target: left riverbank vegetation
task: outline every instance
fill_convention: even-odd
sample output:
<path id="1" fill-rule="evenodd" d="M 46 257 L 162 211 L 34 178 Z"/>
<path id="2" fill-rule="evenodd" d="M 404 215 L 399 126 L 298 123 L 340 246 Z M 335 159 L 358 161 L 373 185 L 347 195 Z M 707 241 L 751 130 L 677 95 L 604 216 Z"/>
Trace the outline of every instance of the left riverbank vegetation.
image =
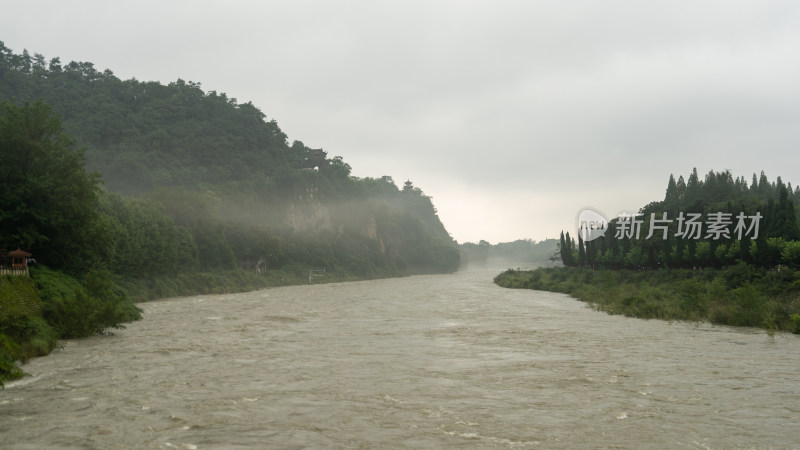
<path id="1" fill-rule="evenodd" d="M 0 378 L 19 375 L 14 362 L 50 351 L 56 339 L 78 337 L 107 332 L 141 316 L 134 302 L 169 296 L 242 291 L 280 285 L 309 283 L 311 270 L 325 268 L 313 278 L 313 283 L 456 271 L 461 261 L 458 247 L 437 216 L 431 197 L 408 181 L 399 189 L 391 177 L 361 178 L 352 176 L 350 166 L 339 156 L 330 157 L 320 148 L 310 148 L 297 140 L 290 143 L 278 125 L 250 102 L 242 103 L 215 91 L 205 92 L 198 83 L 180 80 L 167 84 L 118 79 L 110 70 L 98 71 L 91 62 L 66 62 L 25 51 L 17 55 L 0 43 L 0 248 L 27 250 L 39 263 L 30 269 L 30 282 L 42 304 L 40 314 L 0 315 Z M 8 295 L 15 296 L 19 289 L 8 282 Z"/>
<path id="2" fill-rule="evenodd" d="M 603 236 L 586 242 L 578 235 L 577 241 L 567 232 L 562 232 L 557 253 L 564 266 L 526 271 L 509 270 L 497 276 L 494 282 L 505 287 L 538 289 L 566 293 L 591 304 L 599 310 L 636 317 L 675 320 L 707 321 L 722 325 L 761 327 L 773 332 L 778 330 L 800 333 L 800 190 L 779 178 L 771 182 L 763 171 L 749 182 L 743 177 L 734 178 L 730 171 L 710 172 L 701 180 L 695 168 L 687 179 L 670 175 L 664 200 L 653 202 L 640 209 L 641 236 L 628 238 L 630 223 L 622 224 L 620 218 L 611 219 Z M 729 214 L 728 233 L 719 235 L 702 230 L 699 240 L 684 235 L 677 220 L 664 221 L 664 217 L 677 219 L 681 214 L 698 213 L 703 220 L 717 213 Z M 759 216 L 757 234 L 749 219 L 742 233 L 734 232 L 739 214 L 749 218 Z M 655 237 L 648 238 L 652 218 L 668 228 L 664 231 L 656 227 Z"/>

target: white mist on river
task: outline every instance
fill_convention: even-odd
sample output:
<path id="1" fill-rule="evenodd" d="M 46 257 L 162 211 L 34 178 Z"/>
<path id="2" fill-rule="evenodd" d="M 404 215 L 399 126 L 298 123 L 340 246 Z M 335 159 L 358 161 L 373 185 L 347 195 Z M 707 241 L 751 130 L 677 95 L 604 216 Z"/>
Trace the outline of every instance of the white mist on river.
<path id="1" fill-rule="evenodd" d="M 55 448 L 554 448 L 596 447 L 663 448 L 797 447 L 800 443 L 800 337 L 781 333 L 770 339 L 764 331 L 633 319 L 599 313 L 564 295 L 526 290 L 503 289 L 492 284 L 493 272 L 463 272 L 459 274 L 269 289 L 251 293 L 177 298 L 143 304 L 145 318 L 110 336 L 67 342 L 62 350 L 23 366 L 31 375 L 0 390 L 0 447 L 14 449 Z"/>

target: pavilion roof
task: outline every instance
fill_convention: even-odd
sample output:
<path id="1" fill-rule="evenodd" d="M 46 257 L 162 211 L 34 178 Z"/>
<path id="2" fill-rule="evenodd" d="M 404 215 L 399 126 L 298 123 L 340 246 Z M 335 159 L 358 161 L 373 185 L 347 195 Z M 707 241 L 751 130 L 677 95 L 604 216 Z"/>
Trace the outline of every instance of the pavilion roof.
<path id="1" fill-rule="evenodd" d="M 28 252 L 24 251 L 19 248 L 18 249 L 10 252 L 8 252 L 8 256 L 15 257 L 28 257 L 32 256 L 32 254 Z"/>

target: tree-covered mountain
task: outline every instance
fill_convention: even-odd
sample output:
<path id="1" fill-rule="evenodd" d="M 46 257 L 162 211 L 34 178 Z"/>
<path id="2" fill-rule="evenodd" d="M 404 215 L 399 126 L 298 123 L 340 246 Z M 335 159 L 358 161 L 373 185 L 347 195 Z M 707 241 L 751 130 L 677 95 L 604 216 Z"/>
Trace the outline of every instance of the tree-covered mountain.
<path id="1" fill-rule="evenodd" d="M 460 265 L 457 246 L 440 221 L 430 198 L 409 184 L 400 190 L 390 177 L 362 178 L 350 176 L 350 167 L 339 157 L 330 157 L 321 149 L 310 149 L 298 140 L 290 144 L 278 125 L 250 102 L 242 103 L 221 93 L 203 91 L 200 84 L 180 80 L 167 84 L 118 79 L 110 70 L 99 71 L 89 62 L 62 63 L 58 57 L 47 60 L 41 54 L 15 53 L 0 42 L 0 102 L 7 103 L 7 115 L 38 116 L 51 121 L 60 119 L 66 139 L 73 138 L 75 152 L 85 155 L 86 177 L 97 171 L 104 181 L 96 199 L 84 204 L 100 212 L 93 224 L 67 216 L 57 229 L 42 227 L 41 220 L 56 220 L 32 215 L 0 218 L 0 247 L 26 247 L 44 263 L 68 270 L 101 263 L 120 275 L 141 277 L 244 268 L 251 271 L 279 271 L 301 273 L 311 267 L 322 267 L 343 279 L 453 271 Z M 69 227 L 90 236 L 91 243 L 70 252 L 68 245 L 53 245 Z M 44 207 L 45 197 L 30 197 L 24 208 Z M 0 181 L 6 191 L 20 188 L 9 179 Z M 14 147 L 24 161 L 26 148 L 7 143 L 8 148 Z"/>
<path id="2" fill-rule="evenodd" d="M 241 104 L 213 91 L 206 93 L 195 83 L 178 80 L 165 86 L 160 83 L 118 79 L 110 70 L 97 71 L 91 63 L 73 61 L 64 65 L 55 57 L 47 63 L 42 55 L 14 54 L 0 43 L 0 99 L 13 99 L 18 102 L 31 101 L 41 98 L 53 106 L 53 110 L 61 116 L 66 132 L 87 148 L 87 168 L 102 173 L 109 190 L 126 194 L 141 194 L 159 186 L 213 184 L 275 175 L 290 167 L 299 168 L 303 158 L 308 157 L 307 149 L 301 146 L 291 149 L 286 143 L 286 136 L 274 121 L 266 121 L 263 113 L 250 103 Z"/>

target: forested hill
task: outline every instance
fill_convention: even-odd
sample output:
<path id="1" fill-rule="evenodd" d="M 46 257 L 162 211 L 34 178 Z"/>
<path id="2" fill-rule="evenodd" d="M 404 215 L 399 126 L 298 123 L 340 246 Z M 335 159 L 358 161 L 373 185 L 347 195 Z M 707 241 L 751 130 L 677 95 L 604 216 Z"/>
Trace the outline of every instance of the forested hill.
<path id="1" fill-rule="evenodd" d="M 103 249 L 69 248 L 76 255 L 68 258 L 53 248 L 55 229 L 18 218 L 1 223 L 0 247 L 25 247 L 52 265 L 77 264 L 77 256 L 107 263 L 115 273 L 137 276 L 235 268 L 307 272 L 309 267 L 325 267 L 327 272 L 353 278 L 454 271 L 459 265 L 458 247 L 440 221 L 430 198 L 409 182 L 401 190 L 390 177 L 360 178 L 350 176 L 350 166 L 339 157 L 330 157 L 321 149 L 310 149 L 298 140 L 290 144 L 278 125 L 250 102 L 243 103 L 214 91 L 205 92 L 198 83 L 179 80 L 167 84 L 118 79 L 110 70 L 98 71 L 91 62 L 66 62 L 25 51 L 18 55 L 0 43 L 0 101 L 21 109 L 41 99 L 63 123 L 63 131 L 85 150 L 86 169 L 101 173 L 104 186 L 96 203 L 103 217 L 92 225 L 104 245 Z M 31 114 L 47 117 L 40 104 Z M 36 233 L 22 231 L 25 227 L 40 230 Z"/>
<path id="2" fill-rule="evenodd" d="M 287 138 L 274 120 L 267 121 L 264 114 L 250 102 L 242 104 L 222 93 L 204 92 L 198 83 L 177 80 L 165 86 L 157 82 L 141 82 L 134 79 L 121 81 L 109 70 L 97 71 L 92 63 L 73 61 L 63 65 L 57 57 L 45 63 L 44 56 L 37 54 L 32 57 L 25 51 L 18 56 L 0 44 L 0 99 L 13 99 L 18 103 L 43 98 L 61 116 L 66 132 L 87 148 L 87 168 L 101 172 L 110 190 L 127 194 L 142 194 L 160 186 L 193 186 L 245 180 L 259 180 L 301 167 L 304 158 L 309 158 L 308 149 L 298 142 L 292 147 L 287 146 Z"/>

